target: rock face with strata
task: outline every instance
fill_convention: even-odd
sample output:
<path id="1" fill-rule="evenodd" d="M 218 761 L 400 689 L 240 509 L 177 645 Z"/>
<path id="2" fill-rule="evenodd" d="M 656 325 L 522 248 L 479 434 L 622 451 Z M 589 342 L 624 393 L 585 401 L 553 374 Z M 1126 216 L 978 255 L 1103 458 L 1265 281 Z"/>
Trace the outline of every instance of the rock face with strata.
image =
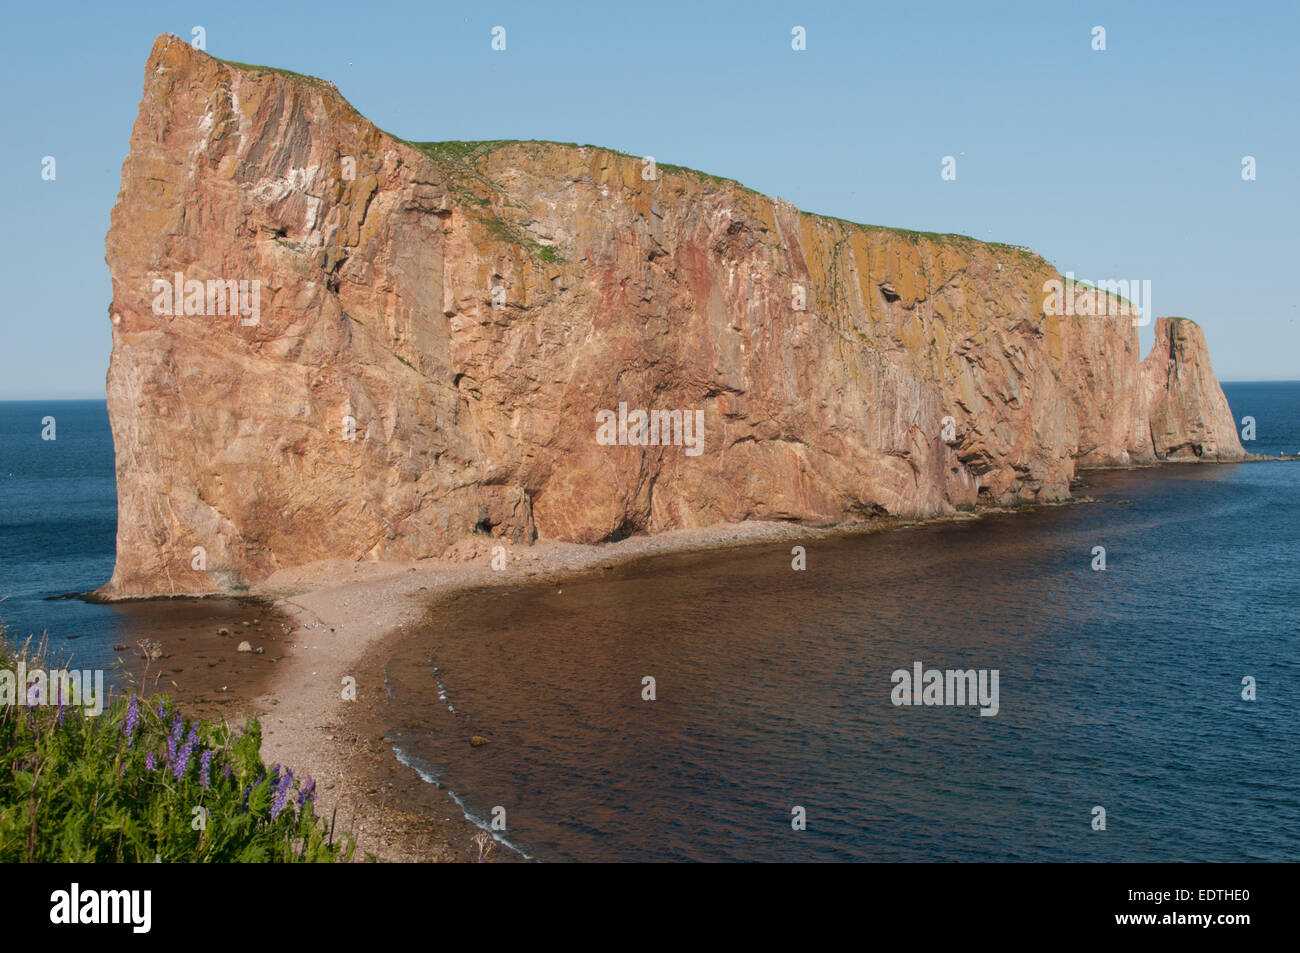
<path id="1" fill-rule="evenodd" d="M 1045 314 L 1044 285 L 1060 275 L 1038 255 L 1017 247 L 854 224 L 802 212 L 732 182 L 597 148 L 545 143 L 411 144 L 381 132 L 322 80 L 224 63 L 166 35 L 155 44 L 107 241 L 114 345 L 107 385 L 119 491 L 118 555 L 106 597 L 240 590 L 280 569 L 325 558 L 381 559 L 435 556 L 475 532 L 522 545 L 539 536 L 581 542 L 758 519 L 826 525 L 887 515 L 930 517 L 966 504 L 1064 499 L 1076 466 L 1242 455 L 1199 330 L 1188 322 L 1160 322 L 1154 354 L 1141 363 L 1133 318 Z M 703 417 L 698 454 L 674 442 L 638 445 L 637 409 Z M 257 307 L 241 315 L 221 291 L 258 281 Z M 602 423 L 623 404 L 628 442 L 600 440 Z"/>
<path id="2" fill-rule="evenodd" d="M 1142 365 L 1142 396 L 1140 404 L 1151 442 L 1151 454 L 1162 460 L 1238 460 L 1245 456 L 1229 406 L 1213 372 L 1203 330 L 1188 318 L 1157 318 L 1154 345 Z"/>

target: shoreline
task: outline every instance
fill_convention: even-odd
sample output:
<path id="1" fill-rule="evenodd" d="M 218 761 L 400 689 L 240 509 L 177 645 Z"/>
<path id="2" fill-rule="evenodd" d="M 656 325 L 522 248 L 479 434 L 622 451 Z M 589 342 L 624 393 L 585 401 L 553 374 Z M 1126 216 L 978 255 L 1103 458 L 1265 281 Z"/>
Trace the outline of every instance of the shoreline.
<path id="1" fill-rule="evenodd" d="M 386 735 L 384 671 L 387 646 L 419 624 L 430 607 L 476 589 L 555 582 L 648 557 L 843 534 L 843 529 L 815 529 L 783 523 L 750 523 L 704 530 L 675 531 L 608 544 L 586 545 L 540 540 L 529 546 L 513 546 L 496 537 L 469 537 L 444 557 L 414 561 L 369 563 L 329 560 L 276 573 L 253 591 L 295 622 L 292 650 L 281 660 L 265 693 L 248 698 L 246 708 L 262 722 L 264 760 L 286 763 L 318 780 L 319 811 L 328 817 L 336 808 L 339 827 L 357 837 L 359 859 L 369 852 L 385 862 L 476 861 L 482 829 L 466 817 L 449 791 L 426 780 L 414 768 L 401 763 Z M 525 859 L 499 844 L 489 858 L 500 863 Z M 508 565 L 498 570 L 491 568 L 493 547 L 505 546 Z M 345 678 L 355 679 L 355 700 L 344 700 Z M 854 527 L 859 532 L 879 531 L 885 527 Z"/>
<path id="2" fill-rule="evenodd" d="M 705 551 L 735 545 L 746 545 L 751 537 L 743 528 L 792 527 L 810 535 L 872 533 L 906 525 L 919 525 L 969 518 L 980 515 L 1023 510 L 1038 507 L 1098 502 L 1086 497 L 1069 496 L 1063 499 L 976 505 L 971 509 L 931 517 L 909 516 L 890 516 L 816 526 L 789 521 L 755 520 L 697 529 L 664 531 L 650 536 L 637 536 L 610 543 L 580 544 L 538 539 L 524 551 L 546 545 L 567 549 L 600 549 L 609 551 L 633 541 L 671 540 L 665 549 L 650 545 L 651 555 L 661 552 Z M 91 604 L 114 605 L 158 602 L 233 599 L 277 599 L 322 583 L 331 569 L 341 566 L 422 567 L 463 562 L 463 557 L 456 554 L 469 541 L 491 540 L 493 545 L 515 546 L 503 538 L 473 535 L 462 539 L 449 550 L 450 555 L 412 560 L 387 560 L 380 562 L 356 562 L 344 559 L 327 559 L 279 571 L 263 581 L 246 587 L 209 591 L 129 595 L 108 591 L 109 583 L 85 592 L 71 592 L 44 597 L 45 602 L 74 598 Z M 1242 464 L 1300 462 L 1300 454 L 1274 456 L 1250 454 L 1238 459 L 1198 458 L 1131 463 L 1108 462 L 1078 465 L 1068 484 L 1071 489 L 1083 483 L 1081 474 L 1114 471 L 1154 470 L 1191 465 L 1229 466 Z M 735 541 L 707 542 L 709 536 L 728 535 L 730 530 L 740 530 Z M 696 536 L 704 542 L 679 544 L 677 537 Z M 764 538 L 760 531 L 751 538 L 757 543 Z"/>
<path id="3" fill-rule="evenodd" d="M 589 545 L 540 540 L 529 546 L 512 546 L 500 538 L 483 536 L 465 538 L 444 557 L 412 561 L 360 563 L 333 559 L 277 572 L 253 591 L 296 622 L 291 652 L 282 659 L 266 692 L 248 700 L 248 711 L 262 721 L 264 760 L 284 763 L 318 780 L 318 810 L 327 817 L 337 809 L 339 828 L 356 836 L 359 860 L 368 852 L 380 860 L 400 862 L 473 861 L 479 857 L 482 830 L 466 817 L 450 792 L 400 761 L 386 734 L 384 672 L 391 643 L 417 627 L 430 609 L 472 591 L 522 585 L 556 583 L 662 555 L 727 550 L 780 542 L 792 545 L 835 537 L 870 535 L 912 526 L 965 522 L 996 514 L 1104 502 L 1087 496 L 1011 507 L 993 506 L 926 519 L 891 518 L 819 528 L 781 522 L 759 521 L 629 538 L 618 542 Z M 489 857 L 495 862 L 525 860 L 501 844 Z M 492 548 L 506 547 L 507 567 L 492 569 Z M 355 700 L 344 700 L 345 678 L 355 679 Z"/>

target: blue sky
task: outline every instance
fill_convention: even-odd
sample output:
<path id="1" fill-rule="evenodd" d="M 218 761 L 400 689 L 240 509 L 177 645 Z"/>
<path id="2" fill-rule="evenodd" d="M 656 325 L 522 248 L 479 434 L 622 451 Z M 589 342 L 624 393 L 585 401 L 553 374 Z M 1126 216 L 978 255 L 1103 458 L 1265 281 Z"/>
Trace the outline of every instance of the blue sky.
<path id="1" fill-rule="evenodd" d="M 257 3 L 9 4 L 1 31 L 3 218 L 0 245 L 7 305 L 0 313 L 0 398 L 102 397 L 110 345 L 104 240 L 142 87 L 144 61 L 157 34 L 205 28 L 207 51 L 223 58 L 274 65 L 332 79 L 349 100 L 380 127 L 411 139 L 543 138 L 596 144 L 728 176 L 806 209 L 868 223 L 953 232 L 1028 246 L 1085 279 L 1151 279 L 1157 313 L 1189 316 L 1205 326 L 1218 375 L 1224 380 L 1299 379 L 1300 305 L 1290 282 L 1300 253 L 1298 4 L 1288 3 L 807 3 L 425 3 Z M 944 155 L 957 156 L 957 181 L 939 176 Z M 507 50 L 491 50 L 491 29 L 505 26 Z M 794 25 L 806 28 L 807 50 L 790 49 Z M 58 178 L 43 182 L 40 162 L 54 155 Z M 1245 155 L 1256 157 L 1257 180 L 1241 180 Z M 1106 51 L 1092 50 L 1092 28 L 1106 27 Z"/>

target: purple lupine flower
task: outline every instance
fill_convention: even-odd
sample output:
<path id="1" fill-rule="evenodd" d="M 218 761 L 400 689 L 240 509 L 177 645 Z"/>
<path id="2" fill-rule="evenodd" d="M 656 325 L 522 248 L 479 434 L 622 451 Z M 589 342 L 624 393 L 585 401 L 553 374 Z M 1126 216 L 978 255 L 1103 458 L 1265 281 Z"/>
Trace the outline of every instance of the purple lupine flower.
<path id="1" fill-rule="evenodd" d="M 129 750 L 133 742 L 133 736 L 139 721 L 139 708 L 137 695 L 133 693 L 127 711 L 123 727 L 124 734 L 126 735 L 126 745 Z"/>
<path id="2" fill-rule="evenodd" d="M 230 764 L 226 764 L 223 770 L 222 775 L 223 779 L 230 779 L 232 775 L 232 768 Z"/>
<path id="3" fill-rule="evenodd" d="M 56 717 L 56 725 L 62 726 L 65 712 L 65 705 L 61 702 L 58 707 Z"/>
<path id="4" fill-rule="evenodd" d="M 298 804 L 301 809 L 308 801 L 314 801 L 314 794 L 315 784 L 314 779 L 308 776 L 306 782 L 301 788 L 298 797 Z"/>
<path id="5" fill-rule="evenodd" d="M 290 787 L 292 783 L 293 777 L 291 770 L 286 772 L 279 781 L 271 809 L 271 819 L 275 819 L 284 808 L 287 802 Z"/>
<path id="6" fill-rule="evenodd" d="M 166 699 L 160 702 L 156 710 L 159 718 L 162 719 L 165 717 L 166 709 Z"/>
<path id="7" fill-rule="evenodd" d="M 187 770 L 195 746 L 199 740 L 197 732 L 192 726 L 183 746 L 180 750 L 173 766 L 173 772 L 176 779 L 181 780 Z"/>
<path id="8" fill-rule="evenodd" d="M 212 750 L 205 748 L 200 756 L 199 775 L 200 784 L 202 789 L 208 789 L 210 785 L 209 778 L 210 767 L 213 754 Z"/>
<path id="9" fill-rule="evenodd" d="M 146 770 L 152 771 L 156 769 L 156 759 L 153 751 L 146 752 L 145 763 Z"/>
<path id="10" fill-rule="evenodd" d="M 178 748 L 184 728 L 183 722 L 180 715 L 176 714 L 173 722 L 172 729 L 167 742 L 167 763 L 174 766 L 178 753 Z"/>

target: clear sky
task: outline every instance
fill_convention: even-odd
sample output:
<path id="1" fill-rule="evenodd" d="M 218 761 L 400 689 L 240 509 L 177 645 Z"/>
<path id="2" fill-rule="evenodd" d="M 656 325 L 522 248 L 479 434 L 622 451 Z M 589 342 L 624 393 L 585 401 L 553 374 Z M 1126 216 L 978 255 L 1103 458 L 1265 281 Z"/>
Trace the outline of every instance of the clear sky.
<path id="1" fill-rule="evenodd" d="M 808 210 L 868 223 L 949 232 L 1028 246 L 1084 279 L 1150 279 L 1157 313 L 1190 316 L 1206 328 L 1217 373 L 1223 380 L 1300 379 L 1300 303 L 1291 282 L 1300 264 L 1300 41 L 1300 3 L 952 2 L 536 3 L 226 2 L 10 3 L 0 17 L 3 225 L 0 233 L 5 299 L 0 315 L 0 398 L 103 397 L 110 342 L 104 240 L 142 87 L 144 61 L 157 34 L 205 28 L 207 51 L 223 58 L 278 66 L 333 80 L 353 105 L 382 128 L 413 140 L 535 138 L 597 144 L 730 177 Z M 491 50 L 492 28 L 506 27 L 506 51 Z M 955 182 L 939 175 L 946 154 L 957 158 Z M 806 28 L 806 51 L 790 48 L 795 25 Z M 1257 178 L 1243 182 L 1242 157 L 1255 157 Z M 56 179 L 41 179 L 45 155 L 56 160 Z M 1092 50 L 1095 26 L 1105 27 L 1105 51 Z"/>

